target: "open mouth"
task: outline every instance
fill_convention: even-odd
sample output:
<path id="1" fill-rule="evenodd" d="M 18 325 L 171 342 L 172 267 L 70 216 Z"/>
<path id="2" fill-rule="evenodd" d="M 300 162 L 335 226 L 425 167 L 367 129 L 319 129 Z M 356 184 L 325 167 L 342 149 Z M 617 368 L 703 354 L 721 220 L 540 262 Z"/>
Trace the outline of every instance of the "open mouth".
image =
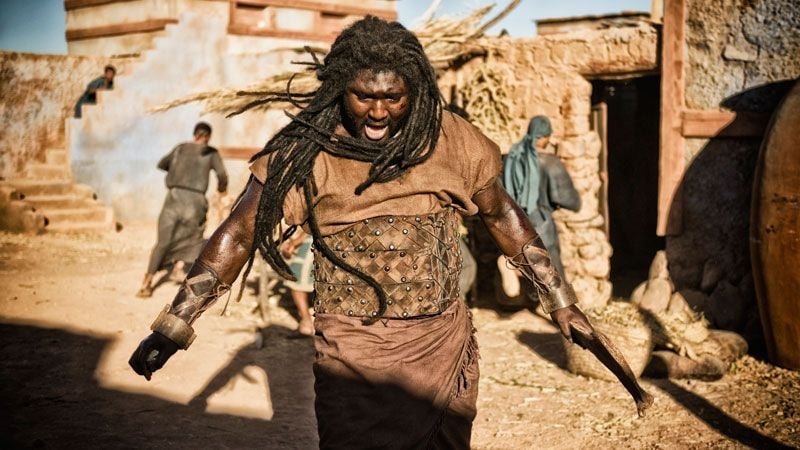
<path id="1" fill-rule="evenodd" d="M 365 124 L 365 134 L 368 139 L 376 141 L 383 139 L 387 135 L 388 131 L 388 124 L 381 125 L 377 125 Z"/>

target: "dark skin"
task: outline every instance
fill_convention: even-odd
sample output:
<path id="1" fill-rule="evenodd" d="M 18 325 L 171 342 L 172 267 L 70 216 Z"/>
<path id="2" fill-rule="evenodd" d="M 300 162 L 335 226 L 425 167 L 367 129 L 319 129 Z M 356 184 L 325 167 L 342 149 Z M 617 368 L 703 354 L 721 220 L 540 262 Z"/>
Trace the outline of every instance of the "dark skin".
<path id="1" fill-rule="evenodd" d="M 394 73 L 363 71 L 348 85 L 343 102 L 348 115 L 343 120 L 345 128 L 354 138 L 382 141 L 393 135 L 392 126 L 401 127 L 409 112 L 410 93 L 403 79 Z M 214 233 L 204 247 L 198 259 L 216 272 L 222 282 L 231 285 L 248 259 L 253 240 L 257 207 L 262 191 L 262 185 L 256 180 L 251 179 L 242 198 L 230 215 Z M 506 255 L 517 255 L 525 244 L 536 238 L 537 234 L 524 212 L 508 195 L 498 180 L 494 184 L 475 195 L 473 200 L 479 208 L 479 213 L 496 243 Z M 177 351 L 178 347 L 168 339 L 157 333 L 153 333 L 140 344 L 129 361 L 135 371 L 149 380 L 152 373 L 162 367 L 169 357 Z M 566 338 L 571 340 L 570 323 L 578 325 L 585 329 L 593 329 L 576 305 L 552 311 L 551 317 Z M 159 352 L 155 358 L 148 360 L 148 356 L 154 351 Z"/>
<path id="2" fill-rule="evenodd" d="M 382 72 L 362 71 L 347 85 L 344 97 L 346 115 L 343 121 L 343 125 L 349 134 L 354 137 L 375 142 L 382 142 L 387 140 L 401 129 L 409 112 L 410 92 L 404 80 L 398 75 L 393 72 Z"/>

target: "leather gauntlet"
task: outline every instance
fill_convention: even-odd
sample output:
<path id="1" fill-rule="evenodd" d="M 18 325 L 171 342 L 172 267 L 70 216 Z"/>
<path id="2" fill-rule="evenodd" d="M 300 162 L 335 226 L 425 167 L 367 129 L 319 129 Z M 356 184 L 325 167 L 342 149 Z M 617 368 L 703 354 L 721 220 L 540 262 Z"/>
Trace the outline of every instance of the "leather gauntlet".
<path id="1" fill-rule="evenodd" d="M 230 290 L 230 286 L 221 281 L 214 270 L 198 261 L 193 265 L 171 305 L 167 305 L 151 326 L 151 330 L 158 332 L 173 341 L 185 350 L 194 341 L 195 335 L 191 324 L 221 296 Z"/>
<path id="2" fill-rule="evenodd" d="M 537 237 L 523 246 L 522 251 L 518 254 L 508 259 L 511 265 L 517 269 L 536 287 L 543 310 L 548 314 L 558 309 L 564 308 L 577 303 L 577 298 L 570 284 L 563 280 L 553 265 L 540 237 Z"/>

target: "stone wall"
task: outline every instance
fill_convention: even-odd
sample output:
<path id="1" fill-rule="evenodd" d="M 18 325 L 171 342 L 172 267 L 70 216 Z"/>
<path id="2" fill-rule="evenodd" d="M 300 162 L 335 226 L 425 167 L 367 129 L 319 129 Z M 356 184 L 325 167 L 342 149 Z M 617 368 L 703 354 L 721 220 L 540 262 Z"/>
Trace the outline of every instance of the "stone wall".
<path id="1" fill-rule="evenodd" d="M 687 293 L 694 306 L 704 311 L 715 327 L 743 331 L 752 343 L 760 334 L 749 256 L 749 222 L 752 182 L 761 139 L 716 138 L 712 139 L 687 139 L 685 149 L 686 171 L 681 185 L 683 218 L 681 235 L 668 237 L 667 246 L 671 275 L 677 287 Z M 800 77 L 800 11 L 795 0 L 748 1 L 728 0 L 714 2 L 688 0 L 687 56 L 685 104 L 690 109 L 772 112 L 789 85 L 783 81 Z"/>
<path id="2" fill-rule="evenodd" d="M 73 114 L 75 104 L 89 82 L 102 74 L 104 65 L 111 63 L 116 66 L 119 74 L 124 74 L 133 60 L 126 58 L 98 58 L 0 52 L 0 115 L 3 124 L 0 128 L 0 178 L 8 179 L 22 177 L 26 162 L 33 161 L 44 162 L 45 149 L 49 147 L 63 147 L 65 143 L 65 119 Z"/>
<path id="3" fill-rule="evenodd" d="M 456 80 L 468 80 L 473 72 L 484 66 L 507 72 L 511 80 L 509 84 L 511 109 L 516 131 L 512 136 L 492 136 L 505 152 L 524 132 L 531 117 L 543 113 L 551 119 L 558 144 L 558 153 L 566 165 L 581 196 L 582 206 L 579 212 L 558 211 L 554 214 L 559 229 L 563 260 L 568 277 L 572 282 L 584 308 L 605 304 L 612 294 L 609 281 L 611 248 L 603 228 L 604 220 L 600 213 L 598 196 L 601 185 L 599 170 L 600 141 L 596 133 L 590 130 L 591 83 L 586 79 L 596 75 L 650 73 L 658 69 L 658 31 L 649 23 L 641 22 L 633 26 L 514 40 L 500 38 L 497 44 L 501 51 L 485 60 L 475 61 L 462 68 Z M 448 92 L 447 85 L 442 90 Z"/>

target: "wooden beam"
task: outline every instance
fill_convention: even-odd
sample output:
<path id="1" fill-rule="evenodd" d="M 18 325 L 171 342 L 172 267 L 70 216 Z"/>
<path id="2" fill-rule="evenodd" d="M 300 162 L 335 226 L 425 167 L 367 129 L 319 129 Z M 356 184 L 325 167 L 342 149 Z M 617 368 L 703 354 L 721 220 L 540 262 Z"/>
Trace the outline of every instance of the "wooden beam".
<path id="1" fill-rule="evenodd" d="M 235 0 L 235 3 L 247 5 L 269 7 L 277 7 L 295 9 L 311 10 L 326 13 L 345 15 L 353 15 L 360 16 L 373 15 L 388 20 L 397 20 L 397 15 L 396 11 L 356 6 L 317 1 L 313 0 Z"/>
<path id="2" fill-rule="evenodd" d="M 65 11 L 68 11 L 83 8 L 99 6 L 115 3 L 121 3 L 133 1 L 140 1 L 138 0 L 64 0 L 64 7 Z M 215 0 L 218 1 L 229 1 L 227 0 Z"/>
<path id="3" fill-rule="evenodd" d="M 221 157 L 228 159 L 249 161 L 250 158 L 255 154 L 259 152 L 263 148 L 257 147 L 219 147 L 218 150 Z"/>
<path id="4" fill-rule="evenodd" d="M 64 7 L 65 11 L 68 11 L 83 8 L 99 6 L 115 3 L 119 3 L 133 1 L 137 0 L 64 0 Z"/>
<path id="5" fill-rule="evenodd" d="M 763 137 L 770 118 L 770 114 L 747 112 L 688 110 L 684 110 L 682 114 L 682 135 L 687 138 L 722 138 L 726 137 L 739 138 L 756 138 Z"/>
<path id="6" fill-rule="evenodd" d="M 248 25 L 234 24 L 229 24 L 228 29 L 228 34 L 252 36 L 271 37 L 299 40 L 304 41 L 312 41 L 333 42 L 339 33 L 329 34 L 289 30 L 271 29 L 260 28 Z"/>
<path id="7" fill-rule="evenodd" d="M 679 188 L 685 168 L 684 154 L 685 149 L 682 131 L 682 114 L 685 102 L 685 70 L 686 0 L 665 0 L 662 37 L 661 116 L 659 171 L 659 182 L 657 236 L 681 234 L 682 228 L 682 215 Z"/>
<path id="8" fill-rule="evenodd" d="M 105 26 L 78 29 L 66 30 L 66 41 L 72 41 L 98 38 L 124 35 L 137 33 L 154 32 L 164 30 L 167 24 L 179 23 L 177 19 L 151 19 L 145 21 L 125 23 Z"/>

